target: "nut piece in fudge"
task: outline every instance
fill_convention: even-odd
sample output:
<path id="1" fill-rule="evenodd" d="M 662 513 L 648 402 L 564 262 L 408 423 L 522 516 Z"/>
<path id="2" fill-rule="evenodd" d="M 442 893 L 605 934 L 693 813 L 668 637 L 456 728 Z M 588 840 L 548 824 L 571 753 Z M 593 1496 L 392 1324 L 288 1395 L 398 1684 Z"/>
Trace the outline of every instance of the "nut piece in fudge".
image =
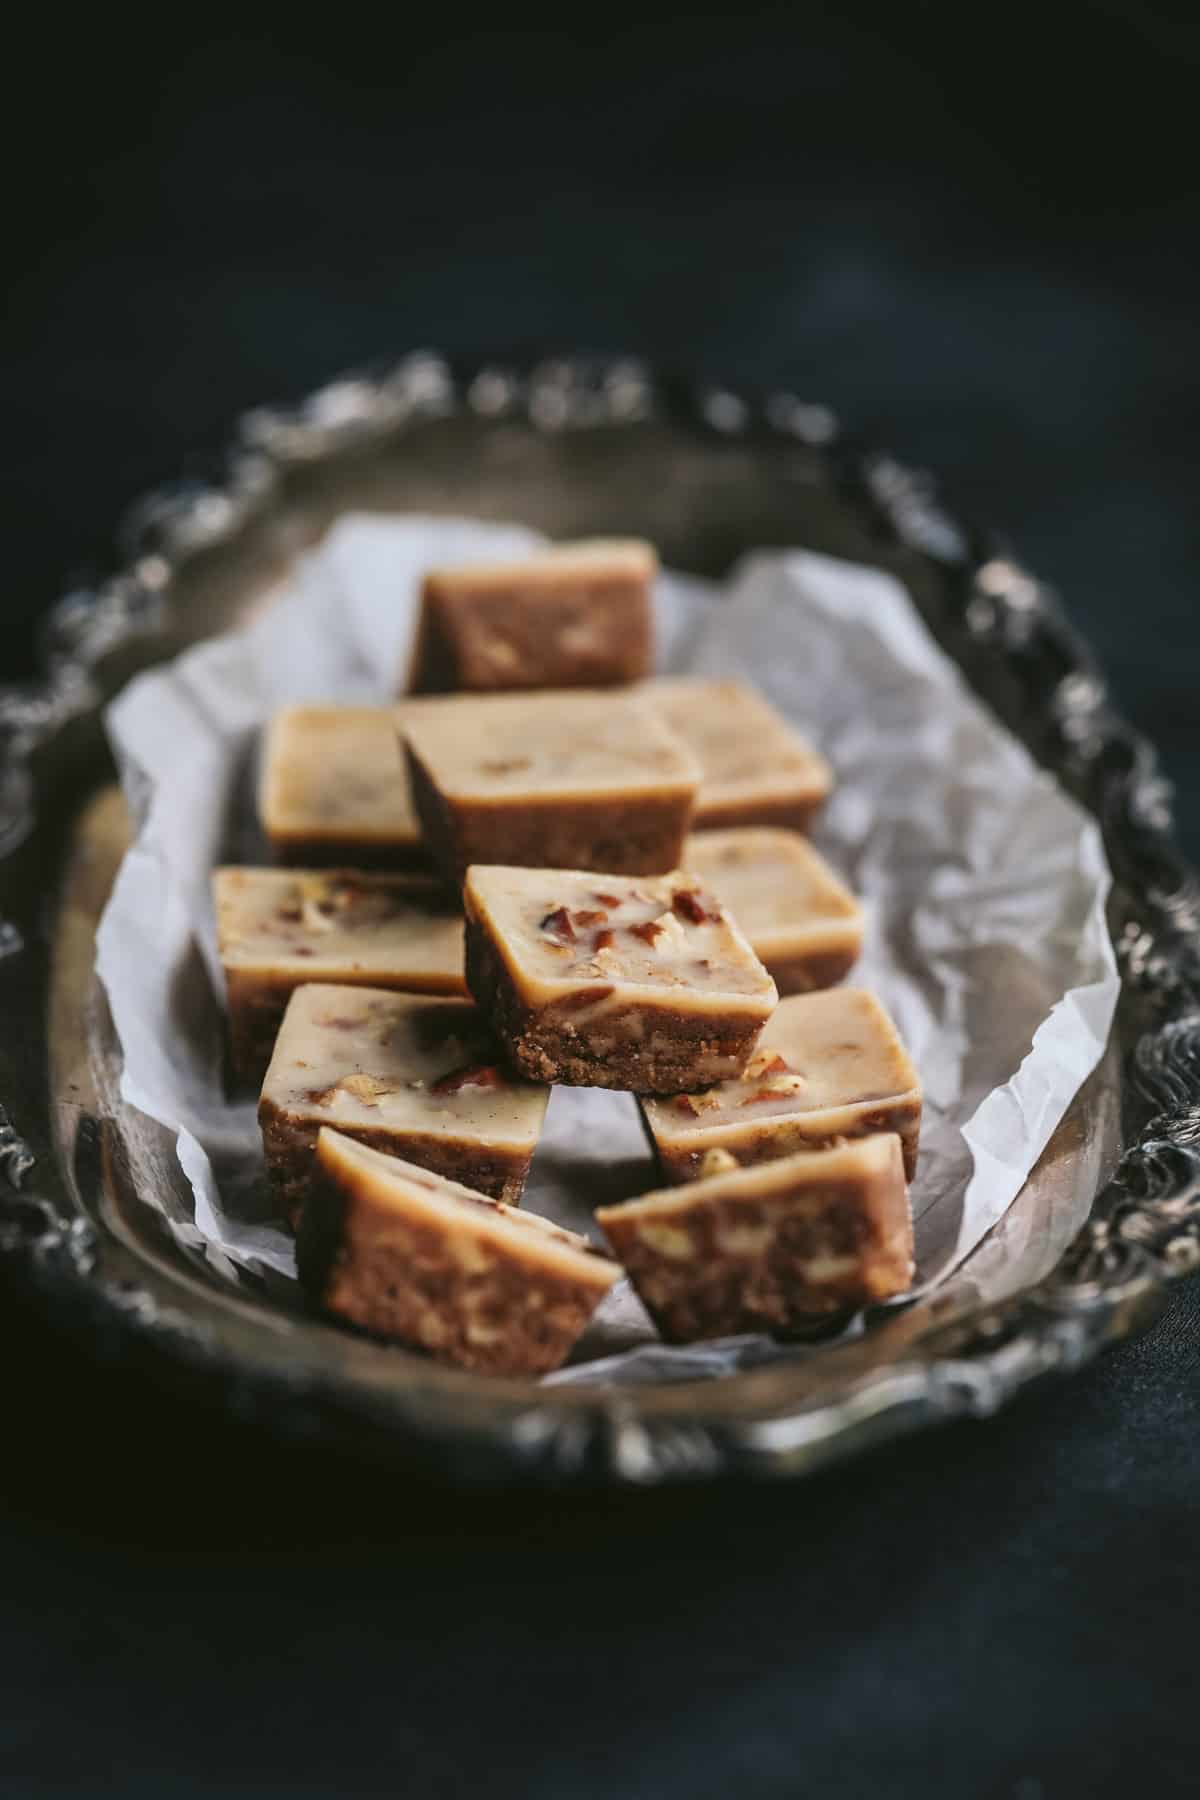
<path id="1" fill-rule="evenodd" d="M 598 686 L 634 681 L 648 674 L 652 651 L 651 589 L 658 565 L 654 548 L 641 540 L 592 540 L 555 546 L 518 561 L 445 567 L 429 571 L 423 583 L 410 686 L 414 692 L 433 693 Z"/>
<path id="2" fill-rule="evenodd" d="M 531 867 L 599 868 L 626 874 L 660 873 L 678 866 L 699 776 L 694 760 L 644 700 L 605 692 L 557 691 L 527 694 L 459 696 L 417 702 L 404 727 L 414 798 L 431 852 L 447 877 L 460 882 L 471 863 L 501 863 Z"/>
<path id="3" fill-rule="evenodd" d="M 360 985 L 419 993 L 465 995 L 462 915 L 456 903 L 436 881 L 423 876 L 229 867 L 216 870 L 213 883 L 219 949 L 225 974 L 233 1068 L 238 1078 L 261 1083 L 291 991 L 308 982 Z"/>
<path id="4" fill-rule="evenodd" d="M 910 1179 L 915 1171 L 922 1101 L 919 1077 L 886 1010 L 872 993 L 861 989 L 832 989 L 782 1000 L 739 1077 L 696 1092 L 642 1102 L 643 1117 L 666 1181 L 687 1182 L 733 1162 L 748 1165 L 880 1132 L 896 1133 L 902 1142 L 906 1172 Z"/>
<path id="5" fill-rule="evenodd" d="M 470 1370 L 501 1375 L 540 1375 L 560 1366 L 620 1272 L 618 1265 L 578 1235 L 324 1127 L 315 1147 L 317 1174 L 298 1242 L 298 1264 L 307 1291 L 324 1310 L 367 1330 Z"/>
<path id="6" fill-rule="evenodd" d="M 467 1000 L 425 998 L 360 987 L 311 984 L 296 989 L 289 1001 L 263 1086 L 258 1111 L 267 1164 L 286 1216 L 294 1220 L 301 1210 L 312 1179 L 314 1147 L 319 1129 L 326 1124 L 369 1146 L 406 1159 L 510 1204 L 518 1204 L 548 1102 L 548 1089 L 517 1079 L 503 1065 L 498 1047 L 477 1009 Z"/>
<path id="7" fill-rule="evenodd" d="M 757 825 L 693 834 L 685 849 L 686 866 L 713 888 L 731 912 L 783 995 L 831 987 L 848 973 L 862 951 L 863 913 L 857 901 L 805 837 L 792 830 Z"/>
<path id="8" fill-rule="evenodd" d="M 265 736 L 258 795 L 260 823 L 277 862 L 299 865 L 405 868 L 428 865 L 396 732 L 409 709 L 402 706 L 299 706 L 286 707 L 273 716 Z"/>
<path id="9" fill-rule="evenodd" d="M 806 831 L 832 789 L 832 773 L 826 760 L 751 687 L 740 680 L 712 680 L 684 677 L 662 677 L 643 684 L 638 691 L 649 697 L 666 723 L 681 737 L 700 763 L 702 776 L 692 827 L 699 831 L 737 825 L 764 824 Z"/>
<path id="10" fill-rule="evenodd" d="M 889 1133 L 747 1169 L 743 1168 L 599 1210 L 595 1215 L 665 1340 L 681 1342 L 759 1331 L 784 1334 L 815 1318 L 867 1306 L 907 1291 L 913 1276 L 912 1228 L 899 1139 Z"/>
<path id="11" fill-rule="evenodd" d="M 465 891 L 467 985 L 489 1017 L 512 1062 L 532 1079 L 664 1094 L 738 1074 L 751 1058 L 762 1026 L 776 1005 L 776 987 L 729 915 L 696 879 L 678 870 L 664 877 L 632 878 L 575 871 L 478 866 L 469 871 Z"/>

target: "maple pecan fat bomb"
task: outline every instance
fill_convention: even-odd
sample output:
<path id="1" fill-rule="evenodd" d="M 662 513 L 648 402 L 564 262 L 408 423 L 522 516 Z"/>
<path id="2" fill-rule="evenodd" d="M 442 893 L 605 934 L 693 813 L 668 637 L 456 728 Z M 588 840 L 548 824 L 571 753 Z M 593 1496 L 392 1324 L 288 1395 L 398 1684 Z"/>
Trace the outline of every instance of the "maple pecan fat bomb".
<path id="1" fill-rule="evenodd" d="M 259 817 L 276 861 L 289 864 L 397 869 L 429 866 L 396 733 L 408 709 L 394 706 L 292 706 L 277 712 L 267 728 L 259 784 Z"/>
<path id="2" fill-rule="evenodd" d="M 367 988 L 314 984 L 296 989 L 289 1002 L 263 1086 L 258 1112 L 268 1167 L 287 1217 L 294 1219 L 301 1209 L 313 1175 L 313 1150 L 319 1129 L 326 1124 L 369 1146 L 396 1155 L 511 1204 L 518 1204 L 548 1102 L 548 1090 L 516 1078 L 501 1064 L 497 1045 L 477 1009 L 465 1000 L 423 998 Z"/>
<path id="3" fill-rule="evenodd" d="M 465 994 L 462 915 L 456 903 L 433 878 L 423 876 L 227 867 L 216 871 L 213 878 L 218 944 L 225 975 L 233 1067 L 239 1079 L 262 1081 L 291 991 L 308 982 L 373 986 L 414 993 Z"/>
<path id="4" fill-rule="evenodd" d="M 701 1091 L 642 1101 L 643 1118 L 665 1180 L 684 1183 L 736 1163 L 749 1165 L 877 1132 L 896 1133 L 901 1140 L 908 1177 L 915 1172 L 922 1102 L 919 1078 L 888 1014 L 874 995 L 862 989 L 832 989 L 781 1000 L 741 1075 Z"/>
<path id="5" fill-rule="evenodd" d="M 743 1069 L 776 1002 L 775 985 L 728 914 L 694 878 L 678 871 L 664 877 L 629 878 L 564 870 L 531 870 L 473 866 L 464 889 L 467 982 L 516 1066 L 533 1079 L 656 1094 L 705 1085 Z"/>
<path id="6" fill-rule="evenodd" d="M 913 1276 L 913 1237 L 900 1142 L 888 1133 L 716 1176 L 596 1211 L 596 1217 L 664 1338 L 674 1343 L 759 1331 L 783 1334 L 821 1316 L 855 1310 L 907 1291 Z"/>
<path id="7" fill-rule="evenodd" d="M 429 571 L 423 583 L 410 686 L 414 693 L 601 686 L 634 681 L 648 674 L 652 651 L 651 589 L 659 565 L 653 548 L 641 540 L 593 540 L 551 547 L 519 561 L 447 567 Z"/>
<path id="8" fill-rule="evenodd" d="M 758 694 L 743 681 L 665 677 L 646 682 L 639 688 L 697 758 L 703 772 L 692 827 L 698 831 L 738 825 L 763 824 L 806 830 L 832 790 L 832 773 L 825 759 Z"/>
<path id="9" fill-rule="evenodd" d="M 602 868 L 625 875 L 664 872 L 677 866 L 691 815 L 699 772 L 692 757 L 644 700 L 604 692 L 553 691 L 527 694 L 457 696 L 420 702 L 404 727 L 414 798 L 431 852 L 447 877 L 461 882 L 471 863 L 499 863 L 531 867 Z"/>
<path id="10" fill-rule="evenodd" d="M 560 1366 L 621 1271 L 618 1265 L 578 1235 L 324 1128 L 316 1141 L 316 1177 L 297 1246 L 300 1275 L 311 1296 L 326 1311 L 372 1332 L 473 1371 L 502 1375 L 541 1375 Z"/>
<path id="11" fill-rule="evenodd" d="M 862 951 L 863 909 L 809 842 L 795 831 L 780 828 L 749 826 L 694 834 L 685 848 L 685 865 L 713 888 L 734 916 L 783 995 L 829 987 L 847 975 Z"/>

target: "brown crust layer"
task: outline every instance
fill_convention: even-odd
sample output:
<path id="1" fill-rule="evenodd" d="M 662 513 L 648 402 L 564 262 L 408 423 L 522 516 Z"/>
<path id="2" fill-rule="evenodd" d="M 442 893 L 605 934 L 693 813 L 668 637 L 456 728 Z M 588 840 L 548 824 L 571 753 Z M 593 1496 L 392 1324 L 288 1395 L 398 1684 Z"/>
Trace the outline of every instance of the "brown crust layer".
<path id="1" fill-rule="evenodd" d="M 297 1260 L 300 1278 L 311 1301 L 324 1310 L 363 1329 L 469 1370 L 498 1375 L 541 1375 L 559 1367 L 586 1326 L 601 1296 L 595 1285 L 536 1265 L 526 1256 L 471 1258 L 467 1266 L 453 1255 L 444 1230 L 415 1218 L 392 1220 L 379 1232 L 323 1170 L 318 1169 L 298 1235 Z"/>
<path id="2" fill-rule="evenodd" d="M 446 877 L 460 886 L 471 863 L 595 870 L 624 876 L 666 873 L 680 865 L 691 814 L 691 797 L 681 792 L 613 800 L 584 799 L 475 805 L 454 803 L 441 794 L 411 747 L 405 744 L 413 799 L 431 853 Z"/>
<path id="3" fill-rule="evenodd" d="M 906 1179 L 911 1182 L 916 1173 L 922 1102 L 906 1100 L 874 1108 L 837 1133 L 827 1134 L 807 1125 L 803 1114 L 778 1117 L 753 1130 L 731 1126 L 726 1136 L 714 1131 L 710 1140 L 691 1150 L 678 1150 L 658 1145 L 643 1114 L 645 1132 L 665 1180 L 674 1186 L 692 1181 L 702 1175 L 704 1158 L 713 1149 L 725 1150 L 740 1167 L 751 1167 L 805 1151 L 826 1150 L 848 1141 L 884 1133 L 896 1134 L 900 1140 Z"/>
<path id="4" fill-rule="evenodd" d="M 480 692 L 617 685 L 641 679 L 649 672 L 652 647 L 647 585 L 625 577 L 589 583 L 586 599 L 571 593 L 578 584 L 567 576 L 561 602 L 586 618 L 592 637 L 586 653 L 563 649 L 556 632 L 547 630 L 547 617 L 553 618 L 554 601 L 548 594 L 531 603 L 507 589 L 464 597 L 442 590 L 435 576 L 424 583 L 419 627 L 411 672 L 413 693 Z M 489 653 L 489 642 L 498 630 L 502 637 L 503 661 Z"/>
<path id="5" fill-rule="evenodd" d="M 475 919 L 467 918 L 465 962 L 467 985 L 516 1068 L 526 1077 L 541 1082 L 608 1088 L 637 1093 L 674 1094 L 738 1076 L 751 1056 L 763 1025 L 761 1020 L 713 1012 L 673 1013 L 666 1007 L 652 1008 L 657 1031 L 652 1040 L 645 1033 L 648 1009 L 632 1004 L 626 1008 L 606 1010 L 596 1026 L 596 1040 L 588 1041 L 587 1018 L 591 997 L 586 990 L 541 1008 L 531 1008 L 519 994 L 509 970 L 486 929 Z"/>
<path id="6" fill-rule="evenodd" d="M 728 1192 L 710 1195 L 684 1216 L 667 1219 L 637 1217 L 637 1203 L 600 1210 L 597 1217 L 666 1341 L 684 1342 L 758 1331 L 786 1334 L 813 1319 L 869 1305 L 906 1291 L 912 1280 L 912 1228 L 898 1158 L 890 1170 L 868 1179 L 825 1177 L 817 1187 L 769 1197 Z"/>
<path id="7" fill-rule="evenodd" d="M 758 800 L 705 802 L 702 784 L 691 829 L 697 833 L 740 826 L 767 826 L 787 828 L 807 835 L 826 802 L 827 795 L 819 795 L 807 800 L 789 797 L 775 799 L 767 797 Z"/>
<path id="8" fill-rule="evenodd" d="M 512 1206 L 519 1206 L 533 1153 L 509 1155 L 493 1147 L 486 1152 L 470 1141 L 420 1133 L 363 1128 L 338 1120 L 337 1131 L 378 1151 L 402 1158 Z M 321 1121 L 295 1116 L 266 1097 L 259 1102 L 258 1115 L 268 1170 L 284 1215 L 294 1228 L 302 1213 L 316 1177 L 315 1145 Z"/>
<path id="9" fill-rule="evenodd" d="M 427 848 L 422 842 L 382 842 L 376 838 L 339 838 L 334 840 L 326 836 L 305 837 L 288 835 L 271 837 L 270 844 L 273 861 L 281 866 L 319 868 L 349 868 L 387 873 L 430 872 L 433 861 Z"/>
<path id="10" fill-rule="evenodd" d="M 799 952 L 793 955 L 774 955 L 755 945 L 762 962 L 774 979 L 780 996 L 816 991 L 836 985 L 851 971 L 858 959 L 857 949 L 810 953 Z"/>

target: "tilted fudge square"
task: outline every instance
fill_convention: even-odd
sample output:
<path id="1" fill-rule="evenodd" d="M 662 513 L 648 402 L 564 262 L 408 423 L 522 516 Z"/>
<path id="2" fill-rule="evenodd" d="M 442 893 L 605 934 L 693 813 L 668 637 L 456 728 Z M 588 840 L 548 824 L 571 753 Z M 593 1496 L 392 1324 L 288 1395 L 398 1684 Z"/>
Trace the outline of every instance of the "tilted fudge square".
<path id="1" fill-rule="evenodd" d="M 597 1210 L 596 1217 L 664 1338 L 676 1343 L 756 1331 L 785 1333 L 816 1317 L 856 1309 L 907 1291 L 913 1276 L 913 1238 L 900 1142 L 888 1133 L 717 1176 Z"/>
<path id="2" fill-rule="evenodd" d="M 826 761 L 752 688 L 740 680 L 713 680 L 685 677 L 662 677 L 643 684 L 639 691 L 649 697 L 667 724 L 677 732 L 699 761 L 703 773 L 692 826 L 699 831 L 735 825 L 764 824 L 806 830 L 832 790 L 832 773 Z"/>
<path id="3" fill-rule="evenodd" d="M 711 886 L 731 912 L 783 995 L 830 987 L 847 974 L 862 951 L 863 913 L 857 901 L 808 841 L 797 832 L 781 828 L 750 826 L 693 834 L 685 848 L 685 865 Z"/>
<path id="4" fill-rule="evenodd" d="M 498 1046 L 479 1012 L 468 1000 L 426 998 L 358 987 L 312 984 L 296 989 L 289 1002 L 262 1090 L 258 1112 L 268 1167 L 287 1217 L 297 1217 L 311 1183 L 316 1135 L 323 1125 L 512 1204 L 518 1204 L 546 1110 L 549 1090 L 515 1078 L 504 1066 Z"/>
<path id="5" fill-rule="evenodd" d="M 618 1265 L 578 1235 L 324 1128 L 315 1148 L 318 1173 L 297 1244 L 301 1281 L 324 1310 L 370 1331 L 473 1371 L 505 1375 L 539 1375 L 559 1367 L 620 1272 Z"/>
<path id="6" fill-rule="evenodd" d="M 439 568 L 429 571 L 423 582 L 410 688 L 429 693 L 596 686 L 635 681 L 648 673 L 652 654 L 651 588 L 659 564 L 653 547 L 640 540 L 592 540 L 554 546 L 518 561 Z"/>
<path id="7" fill-rule="evenodd" d="M 872 993 L 859 989 L 833 989 L 781 1000 L 740 1077 L 698 1092 L 642 1102 L 643 1119 L 667 1181 L 684 1182 L 728 1166 L 729 1159 L 745 1166 L 881 1131 L 898 1134 L 909 1179 L 915 1171 L 922 1102 L 919 1078 L 886 1010 Z"/>
<path id="8" fill-rule="evenodd" d="M 625 874 L 659 873 L 677 867 L 691 814 L 699 772 L 692 758 L 644 700 L 598 692 L 556 691 L 528 694 L 460 696 L 421 702 L 404 727 L 415 801 L 431 852 L 447 876 L 460 882 L 471 862 L 537 867 L 598 868 Z"/>
<path id="9" fill-rule="evenodd" d="M 462 914 L 456 902 L 433 878 L 423 876 L 229 867 L 216 870 L 213 881 L 218 943 L 225 974 L 233 1067 L 240 1079 L 262 1081 L 291 991 L 308 982 L 361 985 L 420 993 L 465 995 Z"/>
<path id="10" fill-rule="evenodd" d="M 259 785 L 259 817 L 277 861 L 300 865 L 400 868 L 420 867 L 429 863 L 396 734 L 407 709 L 402 706 L 300 706 L 291 706 L 276 712 L 267 729 Z"/>
<path id="11" fill-rule="evenodd" d="M 776 1002 L 775 985 L 730 917 L 694 878 L 677 870 L 666 877 L 633 879 L 606 874 L 477 866 L 469 871 L 465 889 L 467 982 L 516 1066 L 533 1079 L 655 1093 L 705 1085 L 743 1069 Z"/>

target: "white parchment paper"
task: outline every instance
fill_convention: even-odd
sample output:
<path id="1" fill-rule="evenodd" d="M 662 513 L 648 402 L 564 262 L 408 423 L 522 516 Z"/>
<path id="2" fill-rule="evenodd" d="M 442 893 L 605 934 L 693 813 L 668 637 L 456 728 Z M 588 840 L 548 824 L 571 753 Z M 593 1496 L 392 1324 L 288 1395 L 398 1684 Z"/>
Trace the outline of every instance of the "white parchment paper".
<path id="1" fill-rule="evenodd" d="M 926 1099 L 920 1166 L 912 1192 L 920 1285 L 944 1280 L 1006 1211 L 1105 1045 L 1119 986 L 1103 910 L 1109 880 L 1096 828 L 975 699 L 925 629 L 899 582 L 882 573 L 800 551 L 755 555 L 736 571 L 729 590 L 665 573 L 655 592 L 660 667 L 748 677 L 823 748 L 839 778 L 818 842 L 868 905 L 867 947 L 853 981 L 876 988 L 894 1014 L 922 1075 Z M 135 679 L 109 709 L 107 724 L 138 829 L 99 927 L 98 965 L 124 1055 L 123 1098 L 172 1129 L 195 1199 L 194 1217 L 171 1228 L 217 1263 L 293 1277 L 291 1238 L 273 1216 L 252 1103 L 228 1103 L 222 1087 L 223 1003 L 208 882 L 214 863 L 262 855 L 250 806 L 258 732 L 276 706 L 301 699 L 389 700 L 406 658 L 420 573 L 431 564 L 514 555 L 540 540 L 527 530 L 456 519 L 346 517 L 253 623 Z M 656 1185 L 632 1097 L 595 1090 L 556 1088 L 526 1194 L 526 1205 L 595 1236 L 590 1209 Z M 671 1350 L 661 1345 L 627 1284 L 618 1284 L 571 1367 L 551 1379 L 689 1379 L 767 1360 L 777 1352 L 764 1338 Z"/>

